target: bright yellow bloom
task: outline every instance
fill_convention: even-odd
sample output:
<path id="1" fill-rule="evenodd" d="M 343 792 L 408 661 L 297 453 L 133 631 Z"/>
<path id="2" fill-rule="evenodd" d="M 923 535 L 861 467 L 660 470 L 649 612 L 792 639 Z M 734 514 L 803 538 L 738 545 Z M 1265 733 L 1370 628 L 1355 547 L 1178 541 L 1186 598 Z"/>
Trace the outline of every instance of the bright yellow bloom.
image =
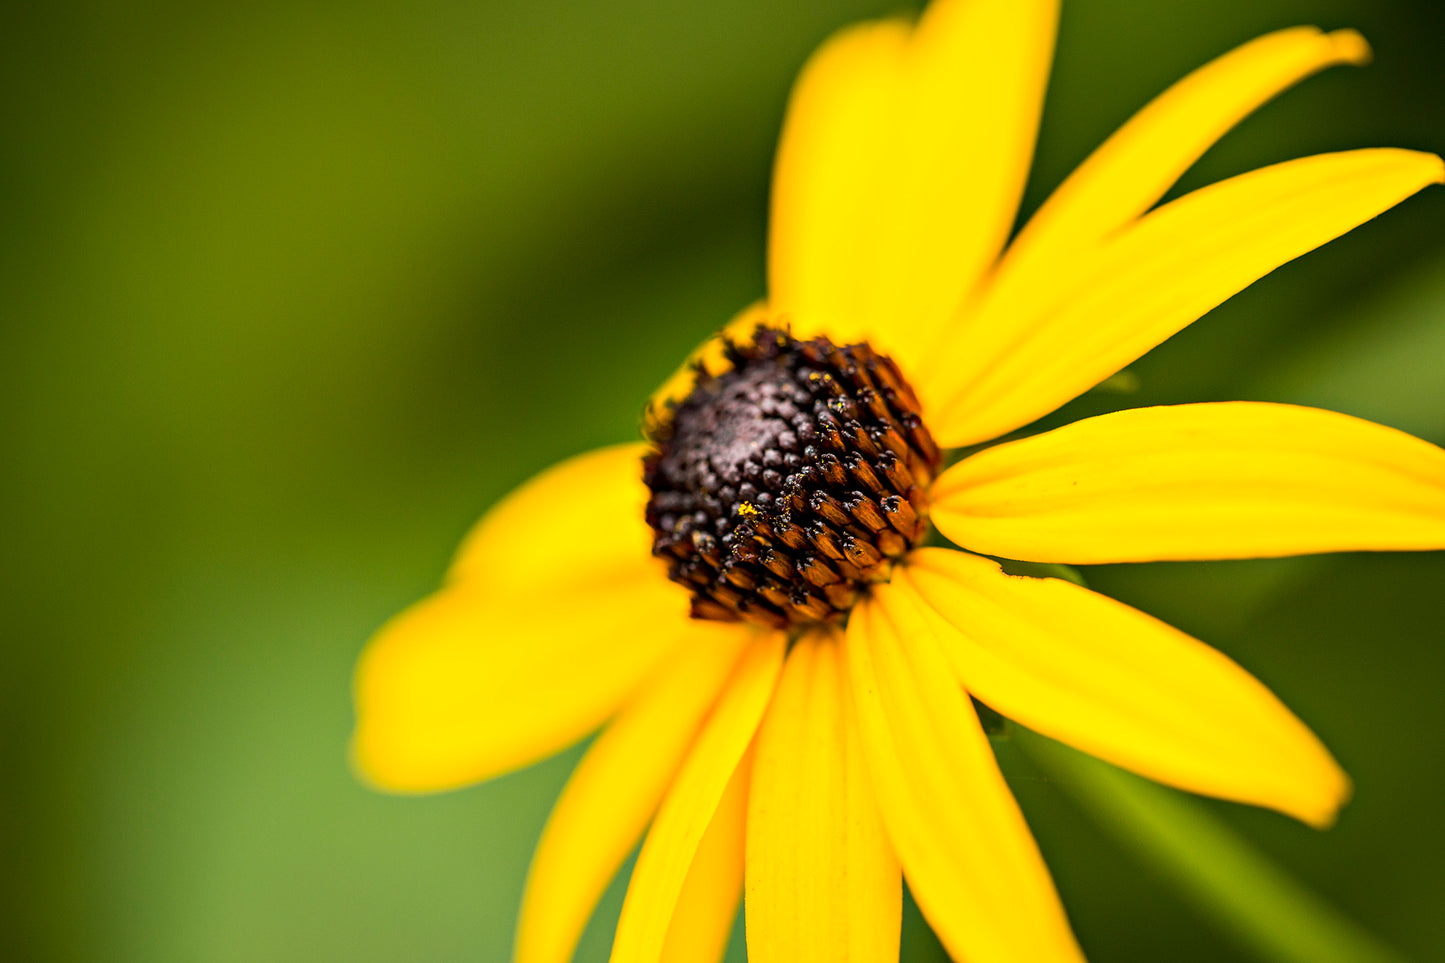
<path id="1" fill-rule="evenodd" d="M 1140 612 L 1063 580 L 1008 577 L 986 555 L 1041 562 L 1093 563 L 1445 548 L 1445 451 L 1397 431 L 1327 411 L 1251 402 L 1125 410 L 980 450 L 940 473 L 927 433 L 946 449 L 974 446 L 1022 428 L 1109 376 L 1274 268 L 1342 234 L 1443 177 L 1436 156 L 1384 148 L 1306 157 L 1232 178 L 1155 207 L 1177 178 L 1232 125 L 1281 90 L 1330 65 L 1365 61 L 1369 49 L 1356 33 L 1296 28 L 1261 37 L 1193 73 L 1142 110 L 1075 171 L 1005 249 L 1030 161 L 1055 31 L 1057 0 L 937 0 L 917 24 L 893 20 L 846 29 L 815 54 L 794 91 L 776 163 L 765 301 L 704 347 L 653 402 L 648 439 L 579 456 L 543 473 L 491 510 L 463 545 L 443 589 L 391 621 L 371 643 L 358 668 L 355 765 L 376 786 L 409 793 L 454 788 L 533 763 L 603 727 L 558 801 L 533 862 L 516 940 L 519 963 L 565 963 L 606 884 L 645 832 L 614 943 L 614 961 L 717 960 L 743 890 L 751 961 L 897 960 L 902 875 L 951 955 L 971 963 L 1031 963 L 1082 958 L 1041 857 L 997 767 L 969 696 L 1024 725 L 1163 783 L 1328 825 L 1350 792 L 1347 778 L 1313 734 L 1256 680 L 1222 654 Z M 808 488 L 715 481 L 708 466 L 755 455 L 736 409 L 720 407 L 723 386 L 806 394 L 837 375 L 848 464 L 815 449 L 786 463 L 846 484 Z M 845 358 L 823 375 L 799 361 L 814 348 L 868 347 L 896 363 L 897 390 L 881 388 L 885 361 L 851 381 Z M 666 506 L 709 503 L 726 483 L 716 540 Z M 659 479 L 698 453 L 717 455 L 673 491 Z M 927 517 L 959 549 L 915 547 Z M 773 348 L 792 358 L 794 382 L 768 382 Z M 868 432 L 849 413 L 887 396 Z M 767 450 L 776 465 L 803 442 Z M 909 384 L 926 429 L 910 420 Z"/>

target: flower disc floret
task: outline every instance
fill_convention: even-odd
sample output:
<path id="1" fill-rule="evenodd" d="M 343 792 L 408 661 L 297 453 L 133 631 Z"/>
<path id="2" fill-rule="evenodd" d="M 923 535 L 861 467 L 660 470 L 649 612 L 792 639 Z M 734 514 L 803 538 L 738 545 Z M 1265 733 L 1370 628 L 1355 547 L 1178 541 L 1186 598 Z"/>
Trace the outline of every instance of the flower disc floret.
<path id="1" fill-rule="evenodd" d="M 864 343 L 839 346 L 824 337 L 801 341 L 780 330 L 760 325 L 749 340 L 725 343 L 726 367 L 719 375 L 699 370 L 693 390 L 652 431 L 655 448 L 644 460 L 644 479 L 651 493 L 645 516 L 654 534 L 653 553 L 668 560 L 670 578 L 692 590 L 693 617 L 726 621 L 748 620 L 776 628 L 839 620 L 856 602 L 868 583 L 885 578 L 893 562 L 919 543 L 928 529 L 927 487 L 940 468 L 940 451 L 921 420 L 917 398 L 894 362 Z"/>

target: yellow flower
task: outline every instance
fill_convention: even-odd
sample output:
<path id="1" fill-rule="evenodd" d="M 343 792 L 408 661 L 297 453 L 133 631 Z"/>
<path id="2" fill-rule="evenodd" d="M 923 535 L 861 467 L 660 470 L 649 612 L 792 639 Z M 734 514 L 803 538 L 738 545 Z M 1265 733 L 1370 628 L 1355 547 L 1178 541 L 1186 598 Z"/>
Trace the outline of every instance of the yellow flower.
<path id="1" fill-rule="evenodd" d="M 1316 737 L 1256 680 L 1222 654 L 1142 613 L 1063 580 L 1010 577 L 985 556 L 1080 564 L 1445 547 L 1445 451 L 1394 430 L 1321 410 L 1251 402 L 1131 409 L 981 449 L 943 470 L 939 450 L 976 446 L 1026 426 L 1112 374 L 1272 269 L 1355 227 L 1443 176 L 1436 156 L 1386 148 L 1317 155 L 1250 172 L 1156 206 L 1178 177 L 1233 124 L 1277 93 L 1320 69 L 1369 57 L 1358 34 L 1298 28 L 1267 35 L 1194 72 L 1142 110 L 1076 170 L 1005 249 L 1030 161 L 1055 31 L 1057 0 L 937 0 L 915 25 L 896 19 L 846 29 L 815 54 L 795 88 L 776 160 L 766 299 L 703 347 L 651 404 L 645 440 L 578 456 L 540 475 L 494 508 L 465 541 L 443 589 L 391 621 L 370 644 L 357 669 L 355 765 L 376 786 L 410 793 L 455 788 L 533 763 L 603 727 L 560 797 L 534 858 L 516 940 L 520 963 L 564 963 L 607 883 L 645 832 L 614 943 L 614 961 L 717 960 L 744 888 L 749 952 L 753 963 L 897 959 L 902 874 L 951 955 L 974 963 L 1082 959 L 1044 864 L 992 756 L 969 696 L 1031 728 L 1161 782 L 1330 824 L 1350 783 Z M 918 547 L 929 521 L 960 549 Z"/>

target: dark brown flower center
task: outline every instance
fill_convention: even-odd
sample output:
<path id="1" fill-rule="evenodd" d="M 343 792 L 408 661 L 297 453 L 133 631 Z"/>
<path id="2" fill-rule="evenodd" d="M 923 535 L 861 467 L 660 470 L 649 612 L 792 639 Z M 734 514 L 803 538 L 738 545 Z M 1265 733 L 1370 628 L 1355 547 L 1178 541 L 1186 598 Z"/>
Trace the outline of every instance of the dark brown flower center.
<path id="1" fill-rule="evenodd" d="M 753 621 L 776 628 L 842 619 L 869 583 L 886 577 L 892 562 L 918 543 L 927 531 L 927 488 L 940 466 L 940 451 L 920 420 L 918 400 L 892 360 L 864 344 L 837 346 L 824 337 L 800 342 L 782 332 L 760 326 L 751 342 L 727 344 L 729 369 L 716 377 L 700 372 L 696 386 L 654 433 L 655 451 L 644 460 L 645 480 L 651 492 L 645 515 L 654 533 L 653 553 L 668 560 L 670 578 L 692 590 L 692 613 L 695 618 Z"/>

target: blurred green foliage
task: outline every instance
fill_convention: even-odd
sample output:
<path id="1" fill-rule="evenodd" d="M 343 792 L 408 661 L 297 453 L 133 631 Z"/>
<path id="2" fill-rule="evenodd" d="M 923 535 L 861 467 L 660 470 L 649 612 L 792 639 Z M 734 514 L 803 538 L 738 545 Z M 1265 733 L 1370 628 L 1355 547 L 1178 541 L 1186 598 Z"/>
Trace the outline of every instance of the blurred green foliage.
<path id="1" fill-rule="evenodd" d="M 560 456 L 633 434 L 643 397 L 697 340 L 760 292 L 769 155 L 792 74 L 830 29 L 899 6 L 890 2 L 490 2 L 182 4 L 5 4 L 0 20 L 0 406 L 7 492 L 0 509 L 5 627 L 0 643 L 0 959 L 49 961 L 505 960 L 529 850 L 577 752 L 474 789 L 420 800 L 364 791 L 344 767 L 352 659 L 376 624 L 433 585 L 464 527 L 502 492 Z M 1394 947 L 1422 961 L 1445 954 L 1438 913 L 1445 904 L 1445 700 L 1445 554 L 1094 568 L 1089 583 L 1207 639 L 1253 669 L 1326 738 L 1358 783 L 1339 828 L 1322 835 L 1263 812 L 1210 803 L 1220 817 Z M 1181 188 L 1303 153 L 1377 144 L 1445 150 L 1445 12 L 1435 0 L 1069 0 L 1028 208 L 1131 111 L 1188 70 L 1256 33 L 1297 23 L 1360 27 L 1376 46 L 1377 64 L 1322 75 L 1259 112 L 1197 165 Z M 1445 440 L 1445 191 L 1433 191 L 1263 281 L 1137 364 L 1137 395 L 1087 395 L 1059 418 L 1128 405 L 1242 397 L 1324 404 Z M 1233 959 L 1231 945 L 1004 745 L 1001 752 L 1093 961 Z M 601 960 L 622 890 L 614 885 L 579 958 Z M 943 958 L 910 909 L 905 959 Z"/>

